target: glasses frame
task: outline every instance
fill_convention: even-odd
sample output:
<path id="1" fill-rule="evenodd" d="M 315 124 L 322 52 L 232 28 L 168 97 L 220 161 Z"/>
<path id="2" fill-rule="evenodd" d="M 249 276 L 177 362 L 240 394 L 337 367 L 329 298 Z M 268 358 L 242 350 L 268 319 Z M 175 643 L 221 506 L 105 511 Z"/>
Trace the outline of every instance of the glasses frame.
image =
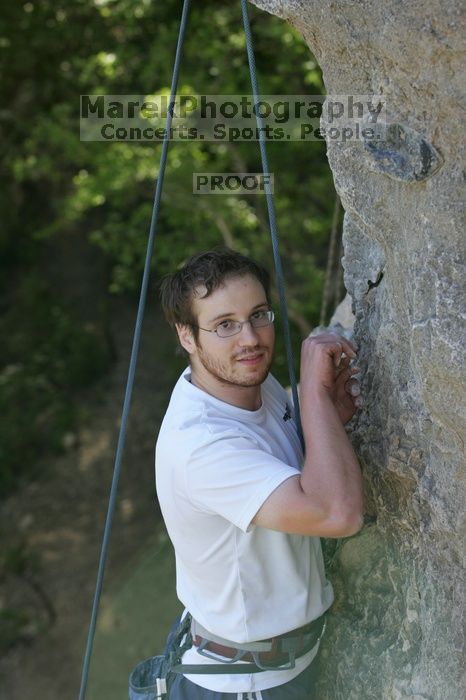
<path id="1" fill-rule="evenodd" d="M 249 323 L 253 329 L 264 328 L 268 326 L 273 324 L 275 315 L 273 310 L 270 309 L 265 312 L 267 314 L 268 322 L 255 326 L 251 320 L 251 317 L 245 321 L 236 321 L 235 323 L 239 324 L 239 328 L 235 332 L 228 335 L 219 335 L 218 330 L 222 322 L 219 323 L 215 329 L 208 329 L 192 324 L 191 323 L 192 327 L 208 332 L 216 334 L 218 338 L 225 339 L 231 337 L 240 333 L 244 325 Z"/>

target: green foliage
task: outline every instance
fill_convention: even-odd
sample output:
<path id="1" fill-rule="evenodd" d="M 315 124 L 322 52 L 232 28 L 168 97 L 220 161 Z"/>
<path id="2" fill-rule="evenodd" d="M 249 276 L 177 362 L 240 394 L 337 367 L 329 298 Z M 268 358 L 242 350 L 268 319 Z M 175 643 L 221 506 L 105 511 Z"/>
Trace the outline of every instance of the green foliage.
<path id="1" fill-rule="evenodd" d="M 30 275 L 24 281 L 11 308 L 0 319 L 0 335 L 8 341 L 0 347 L 0 410 L 2 417 L 0 425 L 0 495 L 4 495 L 12 489 L 20 477 L 35 475 L 39 456 L 48 449 L 61 450 L 64 433 L 72 427 L 77 412 L 72 399 L 75 391 L 88 385 L 103 372 L 108 363 L 107 349 L 93 328 L 84 328 L 52 297 L 44 282 Z"/>
<path id="2" fill-rule="evenodd" d="M 41 563 L 37 553 L 30 550 L 22 537 L 16 537 L 14 542 L 3 546 L 0 551 L 0 582 L 2 586 L 3 605 L 0 611 L 0 653 L 5 652 L 20 641 L 28 641 L 54 622 L 56 618 L 56 613 L 52 603 L 38 581 L 38 574 L 41 569 Z M 28 589 L 29 595 L 18 607 L 17 589 L 19 581 L 24 589 Z M 10 599 L 15 602 L 5 605 Z"/>
<path id="3" fill-rule="evenodd" d="M 30 627 L 32 619 L 30 612 L 21 608 L 16 608 L 8 607 L 0 610 L 0 652 L 4 653 L 18 642 L 23 636 L 26 630 Z"/>
<path id="4" fill-rule="evenodd" d="M 110 292 L 134 294 L 139 289 L 161 147 L 154 143 L 100 143 L 79 141 L 79 94 L 123 94 L 160 95 L 169 92 L 182 3 L 141 0 L 43 0 L 24 3 L 7 3 L 0 28 L 0 66 L 3 70 L 1 136 L 4 145 L 0 173 L 0 205 L 4 214 L 0 242 L 0 287 L 11 306 L 0 310 L 0 331 L 5 340 L 0 353 L 0 408 L 3 418 L 0 430 L 0 491 L 7 492 L 19 474 L 31 473 L 45 447 L 58 448 L 74 419 L 73 392 L 102 373 L 109 359 L 96 332 L 86 328 L 67 306 L 57 301 L 55 289 L 41 268 L 44 252 L 71 232 L 78 232 L 106 254 L 110 270 Z M 261 169 L 258 143 L 173 142 L 170 146 L 153 265 L 156 279 L 181 263 L 190 253 L 224 242 L 273 266 L 265 198 L 260 196 L 204 196 L 192 194 L 192 172 L 256 172 Z M 275 204 L 296 350 L 302 334 L 318 321 L 328 240 L 335 194 L 322 142 L 268 143 L 270 170 L 275 174 Z M 192 5 L 179 85 L 183 94 L 251 94 L 239 1 L 205 0 Z M 250 6 L 250 12 L 261 94 L 318 94 L 324 90 L 319 68 L 299 34 L 287 24 Z M 286 380 L 283 348 L 279 343 L 277 355 L 278 376 Z"/>

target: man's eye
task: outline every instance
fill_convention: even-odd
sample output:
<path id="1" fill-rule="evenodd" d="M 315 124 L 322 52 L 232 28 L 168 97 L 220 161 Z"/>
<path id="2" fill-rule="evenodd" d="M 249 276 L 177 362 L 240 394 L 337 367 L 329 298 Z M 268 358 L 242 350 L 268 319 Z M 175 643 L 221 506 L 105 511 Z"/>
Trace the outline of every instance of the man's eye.
<path id="1" fill-rule="evenodd" d="M 263 319 L 267 315 L 267 311 L 263 310 L 261 310 L 252 314 L 251 318 L 256 320 L 259 319 Z"/>
<path id="2" fill-rule="evenodd" d="M 224 320 L 217 325 L 217 328 L 222 327 L 220 328 L 226 329 L 230 329 L 232 326 L 234 322 L 230 320 Z"/>

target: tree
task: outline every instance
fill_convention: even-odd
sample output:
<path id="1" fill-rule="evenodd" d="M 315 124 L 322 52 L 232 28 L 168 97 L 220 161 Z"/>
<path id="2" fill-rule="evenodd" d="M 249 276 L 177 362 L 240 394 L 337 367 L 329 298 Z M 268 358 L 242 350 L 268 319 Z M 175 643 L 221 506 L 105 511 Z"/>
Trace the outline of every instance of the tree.
<path id="1" fill-rule="evenodd" d="M 75 310 L 58 297 L 49 270 L 59 243 L 80 236 L 102 250 L 108 261 L 110 292 L 135 294 L 139 287 L 161 147 L 159 142 L 104 143 L 79 141 L 79 94 L 130 94 L 146 96 L 168 94 L 180 17 L 180 2 L 149 3 L 144 0 L 72 0 L 60 6 L 47 0 L 6 7 L 0 32 L 0 59 L 5 77 L 0 90 L 4 109 L 1 125 L 3 140 L 1 187 L 4 225 L 0 240 L 5 307 L 0 310 L 0 327 L 7 340 L 1 352 L 0 403 L 5 413 L 1 474 L 9 474 L 8 480 L 52 440 L 56 445 L 74 418 L 65 409 L 70 391 L 91 381 L 108 365 L 110 354 L 98 329 L 86 330 Z M 170 147 L 153 267 L 156 280 L 194 251 L 218 244 L 228 244 L 273 266 L 264 196 L 251 195 L 200 196 L 192 193 L 192 172 L 257 172 L 261 169 L 258 142 L 173 142 Z M 335 193 L 322 142 L 285 142 L 268 144 L 270 167 L 275 176 L 275 202 L 295 340 L 318 321 L 328 234 L 330 229 Z M 180 85 L 180 94 L 250 94 L 250 83 L 239 3 L 209 0 L 191 8 Z M 321 72 L 301 38 L 286 23 L 250 8 L 260 86 L 263 94 L 322 93 Z M 279 345 L 277 359 L 278 375 L 286 379 L 284 352 Z M 30 412 L 16 429 L 25 403 Z"/>

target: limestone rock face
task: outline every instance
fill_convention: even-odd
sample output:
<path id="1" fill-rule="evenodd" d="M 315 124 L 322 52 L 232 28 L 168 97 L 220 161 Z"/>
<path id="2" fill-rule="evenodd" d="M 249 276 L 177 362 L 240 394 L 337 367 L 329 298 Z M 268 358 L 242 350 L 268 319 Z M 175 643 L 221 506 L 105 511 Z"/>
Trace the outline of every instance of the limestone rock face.
<path id="1" fill-rule="evenodd" d="M 318 700 L 458 700 L 466 696 L 463 671 L 465 589 L 464 562 L 464 441 L 465 437 L 464 390 L 464 263 L 462 145 L 464 141 L 460 102 L 464 91 L 464 73 L 460 62 L 464 29 L 460 16 L 460 3 L 452 0 L 385 0 L 255 0 L 255 5 L 283 17 L 301 31 L 322 68 L 327 95 L 382 95 L 385 101 L 384 136 L 378 143 L 328 140 L 328 158 L 345 212 L 344 239 L 345 284 L 352 298 L 365 403 L 350 432 L 365 476 L 366 510 L 374 520 L 353 538 L 327 544 L 329 572 L 337 594 L 322 647 L 322 664 Z"/>

